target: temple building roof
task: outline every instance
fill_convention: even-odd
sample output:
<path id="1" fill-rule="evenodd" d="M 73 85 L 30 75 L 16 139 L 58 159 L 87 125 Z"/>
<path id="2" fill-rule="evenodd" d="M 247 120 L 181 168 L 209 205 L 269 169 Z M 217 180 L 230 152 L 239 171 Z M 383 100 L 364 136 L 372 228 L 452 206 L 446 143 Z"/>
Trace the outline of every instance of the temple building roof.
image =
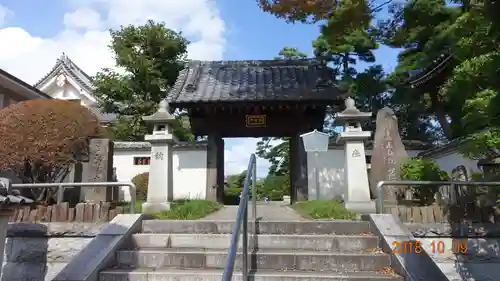
<path id="1" fill-rule="evenodd" d="M 191 61 L 180 73 L 175 84 L 167 95 L 167 101 L 174 106 L 184 104 L 215 102 L 232 102 L 243 101 L 254 102 L 279 101 L 283 102 L 290 101 L 338 101 L 343 93 L 334 85 L 333 76 L 327 67 L 312 59 L 302 60 L 264 60 L 242 61 Z"/>
<path id="2" fill-rule="evenodd" d="M 112 114 L 104 113 L 102 109 L 98 105 L 93 94 L 94 87 L 92 77 L 89 75 L 79 67 L 64 53 L 57 59 L 55 64 L 48 73 L 41 78 L 34 86 L 45 91 L 50 95 L 50 88 L 54 87 L 59 88 L 63 87 L 68 83 L 75 87 L 76 92 L 76 96 L 69 97 L 51 96 L 54 98 L 58 98 L 74 100 L 79 100 L 84 99 L 88 101 L 84 103 L 99 119 L 103 123 L 109 123 L 117 118 L 117 114 Z"/>
<path id="3" fill-rule="evenodd" d="M 453 60 L 453 54 L 443 53 L 437 58 L 428 66 L 425 68 L 416 69 L 409 72 L 409 79 L 408 83 L 412 88 L 416 88 L 421 86 L 425 84 L 435 78 L 443 72 L 450 64 Z"/>
<path id="4" fill-rule="evenodd" d="M 87 74 L 80 68 L 64 53 L 57 59 L 55 64 L 50 71 L 37 82 L 34 86 L 38 87 L 57 75 L 62 71 L 70 76 L 76 81 L 84 88 L 88 91 L 92 91 L 93 86 L 92 82 L 92 78 Z"/>
<path id="5" fill-rule="evenodd" d="M 50 99 L 51 97 L 45 93 L 23 81 L 6 71 L 0 68 L 0 88 L 2 87 L 7 88 L 22 96 L 27 99 Z"/>

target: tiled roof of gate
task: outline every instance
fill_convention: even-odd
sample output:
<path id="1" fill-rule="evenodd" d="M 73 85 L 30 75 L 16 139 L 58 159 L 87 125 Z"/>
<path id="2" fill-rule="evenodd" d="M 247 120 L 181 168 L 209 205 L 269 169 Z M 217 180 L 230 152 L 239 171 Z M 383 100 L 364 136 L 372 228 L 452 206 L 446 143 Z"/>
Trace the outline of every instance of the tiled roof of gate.
<path id="1" fill-rule="evenodd" d="M 114 148 L 117 149 L 127 150 L 128 149 L 132 150 L 141 149 L 150 149 L 152 145 L 148 142 L 139 141 L 133 142 L 124 142 L 120 141 L 118 142 L 114 142 Z M 173 146 L 175 150 L 176 149 L 198 149 L 207 148 L 207 142 L 205 141 L 190 142 L 188 141 L 182 141 L 177 143 Z"/>
<path id="2" fill-rule="evenodd" d="M 183 103 L 209 102 L 226 101 L 230 102 L 239 101 L 282 101 L 305 100 L 337 101 L 343 93 L 335 86 L 331 70 L 317 61 L 312 59 L 303 60 L 266 60 L 244 61 L 192 61 L 187 64 L 186 68 L 181 71 L 175 84 L 167 95 L 167 100 L 170 104 Z"/>

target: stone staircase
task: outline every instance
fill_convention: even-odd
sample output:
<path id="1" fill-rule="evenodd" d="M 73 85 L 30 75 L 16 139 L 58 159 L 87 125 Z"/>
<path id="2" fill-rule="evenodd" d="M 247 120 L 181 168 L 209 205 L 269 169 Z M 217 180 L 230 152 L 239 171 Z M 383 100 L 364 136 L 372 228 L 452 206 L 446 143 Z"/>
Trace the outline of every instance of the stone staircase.
<path id="1" fill-rule="evenodd" d="M 367 281 L 371 280 L 386 281 L 404 280 L 391 272 L 387 269 L 391 266 L 390 256 L 379 251 L 379 238 L 370 234 L 370 222 L 361 221 L 259 221 L 257 225 L 257 248 L 249 256 L 251 272 L 248 279 L 258 281 Z M 233 227 L 235 221 L 172 221 L 148 220 L 143 222 L 142 232 L 133 235 L 128 248 L 117 251 L 114 266 L 100 272 L 100 281 L 210 281 L 221 280 Z M 241 270 L 241 254 L 237 255 L 233 280 L 242 280 Z M 250 239 L 249 246 L 253 245 L 253 237 L 249 234 Z M 249 230 L 253 233 L 253 224 L 249 224 Z"/>

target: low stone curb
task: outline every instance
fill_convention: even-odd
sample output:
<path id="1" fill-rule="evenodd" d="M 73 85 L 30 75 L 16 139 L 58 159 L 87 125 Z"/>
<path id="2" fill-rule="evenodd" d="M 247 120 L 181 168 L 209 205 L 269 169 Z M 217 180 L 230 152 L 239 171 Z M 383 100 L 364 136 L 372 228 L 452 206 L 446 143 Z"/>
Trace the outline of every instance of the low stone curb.
<path id="1" fill-rule="evenodd" d="M 338 234 L 336 235 L 351 234 L 358 235 L 364 233 L 370 232 L 370 223 L 361 221 L 341 220 L 308 220 L 286 221 L 263 220 L 256 223 L 250 222 L 248 227 L 251 234 L 256 226 L 257 228 L 257 233 L 262 234 Z M 183 233 L 229 234 L 233 232 L 235 220 L 199 220 L 193 221 L 171 220 L 146 220 L 143 225 L 142 233 L 164 233 L 168 234 Z"/>
<path id="2" fill-rule="evenodd" d="M 99 234 L 99 232 L 107 226 L 107 223 L 69 223 L 65 222 L 61 223 L 54 222 L 52 223 L 10 223 L 7 232 L 7 237 L 62 237 L 60 236 L 69 237 L 94 237 Z"/>
<path id="3" fill-rule="evenodd" d="M 415 238 L 411 233 L 401 222 L 398 218 L 396 218 L 391 214 L 371 214 L 363 217 L 372 224 L 373 234 L 380 236 L 380 247 L 385 253 L 390 253 L 391 259 L 391 266 L 396 273 L 404 277 L 406 281 L 422 281 L 426 280 L 439 281 L 450 281 L 447 277 L 424 249 L 420 253 L 416 253 L 410 249 L 394 251 L 394 247 L 397 245 L 401 246 L 410 241 L 416 242 Z"/>
<path id="4" fill-rule="evenodd" d="M 470 225 L 466 224 L 452 223 L 440 223 L 428 224 L 408 223 L 404 226 L 416 237 L 438 237 L 442 238 L 447 237 L 453 237 L 482 238 L 486 237 L 491 238 L 496 237 L 500 238 L 500 225 L 491 223 L 471 223 Z"/>
<path id="5" fill-rule="evenodd" d="M 95 238 L 72 259 L 51 281 L 94 281 L 98 280 L 100 271 L 112 265 L 115 257 L 115 252 L 123 247 L 125 247 L 131 236 L 141 230 L 142 222 L 146 217 L 144 214 L 121 214 L 117 216 L 98 233 Z"/>

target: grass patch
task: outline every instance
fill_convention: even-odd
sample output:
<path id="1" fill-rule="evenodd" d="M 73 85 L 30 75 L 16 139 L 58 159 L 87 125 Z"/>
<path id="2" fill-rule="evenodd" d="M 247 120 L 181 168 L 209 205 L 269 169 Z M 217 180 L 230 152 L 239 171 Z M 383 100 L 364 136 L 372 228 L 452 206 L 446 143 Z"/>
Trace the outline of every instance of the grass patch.
<path id="1" fill-rule="evenodd" d="M 119 206 L 123 208 L 125 214 L 131 213 L 130 212 L 130 202 L 126 201 L 117 201 L 115 202 L 111 202 L 111 209 L 113 209 Z M 142 205 L 144 202 L 140 200 L 136 200 L 135 211 L 136 214 L 142 213 Z"/>
<path id="2" fill-rule="evenodd" d="M 295 210 L 304 217 L 310 219 L 349 219 L 354 220 L 358 219 L 358 215 L 350 212 L 345 208 L 341 202 L 334 200 L 314 200 L 312 201 L 308 201 L 298 202 L 292 205 Z"/>
<path id="3" fill-rule="evenodd" d="M 167 220 L 194 220 L 202 218 L 209 214 L 219 210 L 222 206 L 220 203 L 212 201 L 206 200 L 175 200 L 171 205 L 171 210 L 155 214 L 153 214 L 154 218 L 158 219 Z"/>

